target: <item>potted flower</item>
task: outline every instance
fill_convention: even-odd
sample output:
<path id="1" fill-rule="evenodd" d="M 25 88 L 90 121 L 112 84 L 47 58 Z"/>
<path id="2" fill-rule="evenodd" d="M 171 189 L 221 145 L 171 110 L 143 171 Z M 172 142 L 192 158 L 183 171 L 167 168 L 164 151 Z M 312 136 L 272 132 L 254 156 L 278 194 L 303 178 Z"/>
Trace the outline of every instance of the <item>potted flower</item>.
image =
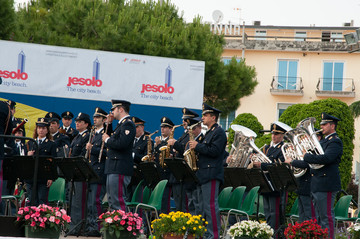
<path id="1" fill-rule="evenodd" d="M 360 223 L 354 223 L 356 224 L 352 224 L 348 229 L 347 227 L 347 230 L 350 234 L 350 238 L 355 239 L 360 239 Z"/>
<path id="2" fill-rule="evenodd" d="M 32 206 L 22 207 L 18 209 L 17 216 L 17 222 L 24 222 L 25 228 L 25 237 L 46 238 L 59 238 L 60 233 L 62 229 L 65 230 L 72 219 L 68 216 L 65 210 L 57 207 L 51 207 L 44 204 L 38 206 Z"/>
<path id="3" fill-rule="evenodd" d="M 205 220 L 201 215 L 192 215 L 188 213 L 178 211 L 176 212 L 171 212 L 168 214 L 160 214 L 160 218 L 152 221 L 151 226 L 155 238 L 165 238 L 163 239 L 174 237 L 179 237 L 183 238 L 184 235 L 187 234 L 189 238 L 202 237 L 206 230 L 206 225 L 208 224 Z"/>
<path id="4" fill-rule="evenodd" d="M 328 238 L 328 229 L 323 229 L 317 224 L 315 219 L 313 220 L 308 220 L 301 223 L 296 222 L 293 226 L 291 222 L 285 230 L 285 234 L 286 238 L 293 239 L 324 239 Z"/>
<path id="5" fill-rule="evenodd" d="M 142 224 L 142 218 L 136 213 L 129 212 L 127 213 L 121 210 L 115 210 L 109 211 L 104 213 L 99 216 L 99 220 L 102 226 L 100 230 L 103 235 L 104 239 L 132 238 L 136 237 L 143 233 Z"/>
<path id="6" fill-rule="evenodd" d="M 256 221 L 248 220 L 244 220 L 242 221 L 237 223 L 230 227 L 227 233 L 233 238 L 254 238 L 265 239 L 269 239 L 273 236 L 274 232 L 272 228 L 268 225 L 265 223 L 260 223 Z"/>

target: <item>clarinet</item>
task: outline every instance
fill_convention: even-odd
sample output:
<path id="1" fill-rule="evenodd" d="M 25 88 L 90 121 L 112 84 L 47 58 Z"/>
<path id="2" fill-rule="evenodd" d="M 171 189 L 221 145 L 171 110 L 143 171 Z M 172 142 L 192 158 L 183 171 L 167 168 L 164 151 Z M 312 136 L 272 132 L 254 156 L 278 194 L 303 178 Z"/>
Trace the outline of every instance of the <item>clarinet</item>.
<path id="1" fill-rule="evenodd" d="M 100 163 L 104 147 L 105 141 L 102 141 L 102 145 L 101 146 L 99 155 L 98 160 L 99 164 Z M 109 124 L 108 122 L 106 126 L 105 133 L 109 132 L 108 131 Z"/>
<path id="2" fill-rule="evenodd" d="M 91 129 L 89 137 L 89 139 L 88 143 L 91 143 L 94 133 L 95 129 L 94 125 Z M 89 157 L 90 153 L 89 151 L 91 150 L 87 150 L 85 155 L 85 159 L 87 159 Z"/>

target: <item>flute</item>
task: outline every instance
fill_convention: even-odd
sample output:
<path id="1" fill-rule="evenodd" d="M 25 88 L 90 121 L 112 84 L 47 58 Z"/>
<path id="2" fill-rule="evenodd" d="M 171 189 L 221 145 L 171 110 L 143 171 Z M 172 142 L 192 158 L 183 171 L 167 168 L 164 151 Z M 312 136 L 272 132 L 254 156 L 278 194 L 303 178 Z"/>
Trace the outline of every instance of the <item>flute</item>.
<path id="1" fill-rule="evenodd" d="M 100 163 L 102 155 L 105 142 L 106 141 L 102 141 L 102 145 L 101 146 L 99 155 L 98 160 L 99 164 Z M 107 133 L 108 132 L 108 128 L 110 123 L 108 122 L 107 121 L 106 127 L 104 133 Z M 110 116 L 111 112 L 111 110 L 109 114 Z"/>

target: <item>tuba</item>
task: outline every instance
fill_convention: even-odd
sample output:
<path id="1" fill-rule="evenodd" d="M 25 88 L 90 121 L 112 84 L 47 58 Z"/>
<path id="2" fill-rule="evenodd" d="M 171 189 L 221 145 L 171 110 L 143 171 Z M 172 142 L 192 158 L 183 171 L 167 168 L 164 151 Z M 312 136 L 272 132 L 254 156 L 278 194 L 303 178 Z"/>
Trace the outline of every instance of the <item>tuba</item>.
<path id="1" fill-rule="evenodd" d="M 143 156 L 141 160 L 141 161 L 146 162 L 144 161 L 150 162 L 154 161 L 154 156 L 152 152 L 153 151 L 152 148 L 152 141 L 151 136 L 157 133 L 158 131 L 157 129 L 156 131 L 148 135 L 144 135 L 147 137 L 148 137 L 147 148 L 147 155 Z"/>
<path id="2" fill-rule="evenodd" d="M 167 145 L 159 148 L 160 152 L 159 157 L 159 163 L 161 167 L 164 167 L 165 165 L 165 161 L 164 163 L 165 158 L 169 158 L 170 156 L 170 154 L 171 146 Z M 173 139 L 174 137 L 174 133 L 175 129 L 181 126 L 183 126 L 183 124 L 179 125 L 177 125 L 173 126 L 173 127 L 170 134 L 169 139 Z"/>
<path id="3" fill-rule="evenodd" d="M 271 160 L 267 158 L 267 157 L 256 145 L 254 141 L 257 135 L 255 132 L 248 128 L 240 125 L 234 125 L 230 126 L 235 132 L 233 144 L 231 145 L 231 149 L 229 154 L 230 160 L 227 167 L 236 167 L 245 168 L 249 165 L 250 161 L 257 161 L 271 163 Z"/>
<path id="4" fill-rule="evenodd" d="M 197 165 L 198 158 L 196 154 L 194 149 L 187 149 L 183 154 L 185 160 L 191 169 L 194 171 L 198 170 Z M 195 138 L 193 133 L 192 130 L 195 127 L 202 122 L 200 120 L 199 122 L 191 126 L 188 126 L 189 137 L 189 141 L 193 141 Z"/>
<path id="5" fill-rule="evenodd" d="M 291 141 L 290 143 L 284 143 L 282 147 L 281 148 L 283 154 L 285 158 L 289 158 L 292 160 L 290 161 L 297 160 L 303 160 L 303 158 L 299 155 L 302 155 L 301 150 L 301 149 L 292 143 L 291 142 L 294 142 L 289 139 L 290 135 L 292 135 L 292 132 L 288 131 L 289 134 L 285 136 Z M 295 177 L 300 177 L 306 173 L 307 169 L 292 167 L 293 173 Z"/>

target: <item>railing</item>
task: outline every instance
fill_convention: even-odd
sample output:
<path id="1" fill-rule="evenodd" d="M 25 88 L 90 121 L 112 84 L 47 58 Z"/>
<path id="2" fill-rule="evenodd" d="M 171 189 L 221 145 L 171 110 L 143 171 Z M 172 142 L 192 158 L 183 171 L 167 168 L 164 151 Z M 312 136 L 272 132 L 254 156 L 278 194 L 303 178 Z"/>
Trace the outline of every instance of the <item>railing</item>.
<path id="1" fill-rule="evenodd" d="M 316 93 L 317 95 L 328 96 L 338 96 L 351 97 L 355 97 L 355 87 L 353 78 L 319 78 L 316 88 Z"/>
<path id="2" fill-rule="evenodd" d="M 297 77 L 279 76 L 273 76 L 272 82 L 271 83 L 271 87 L 272 89 L 283 90 L 302 90 L 303 88 L 302 79 L 301 77 Z"/>

